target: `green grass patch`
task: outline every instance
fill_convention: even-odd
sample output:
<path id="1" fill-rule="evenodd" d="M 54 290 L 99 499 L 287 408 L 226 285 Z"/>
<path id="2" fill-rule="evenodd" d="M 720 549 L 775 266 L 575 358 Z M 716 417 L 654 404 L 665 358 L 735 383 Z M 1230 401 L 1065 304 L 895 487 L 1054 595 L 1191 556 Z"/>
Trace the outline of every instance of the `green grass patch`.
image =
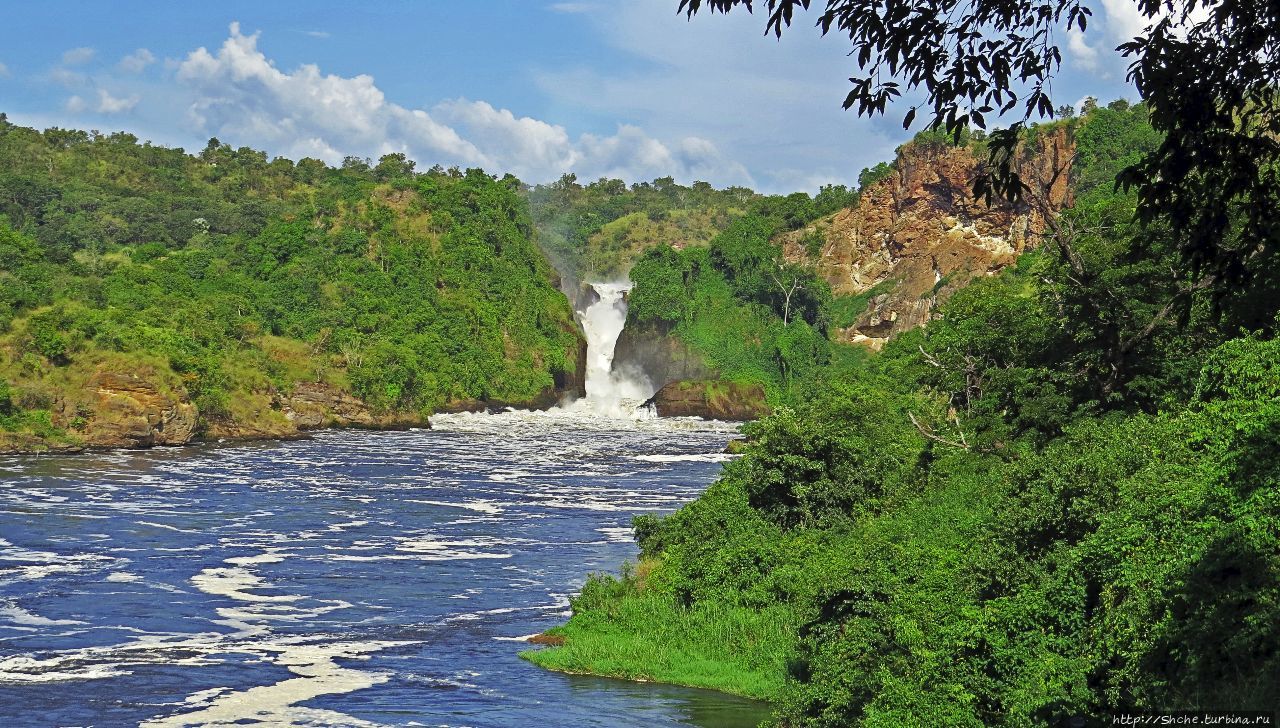
<path id="1" fill-rule="evenodd" d="M 795 641 L 795 620 L 790 609 L 782 605 L 759 609 L 716 603 L 699 604 L 687 609 L 665 594 L 637 588 L 634 581 L 593 576 L 574 605 L 575 615 L 566 625 L 550 630 L 548 634 L 564 637 L 564 646 L 522 652 L 520 656 L 546 669 L 577 674 L 589 674 L 702 688 L 763 700 L 775 700 L 781 693 Z"/>
<path id="2" fill-rule="evenodd" d="M 0 414 L 0 431 L 5 432 L 34 435 L 38 437 L 56 440 L 71 440 L 66 435 L 65 431 L 52 423 L 51 413 L 46 410 L 21 410 L 6 414 Z"/>
<path id="3" fill-rule="evenodd" d="M 828 308 L 832 326 L 838 328 L 846 328 L 852 325 L 868 308 L 873 298 L 889 291 L 897 284 L 897 280 L 887 279 L 858 294 L 850 296 L 839 296 L 832 299 Z"/>

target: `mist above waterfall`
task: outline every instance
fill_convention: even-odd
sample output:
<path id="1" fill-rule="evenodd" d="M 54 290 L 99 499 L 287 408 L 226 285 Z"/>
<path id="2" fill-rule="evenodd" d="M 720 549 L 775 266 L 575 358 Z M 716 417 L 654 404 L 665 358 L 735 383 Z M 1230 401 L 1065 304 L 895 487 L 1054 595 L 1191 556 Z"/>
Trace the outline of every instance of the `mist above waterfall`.
<path id="1" fill-rule="evenodd" d="M 617 418 L 639 417 L 638 406 L 653 394 L 653 386 L 642 373 L 628 370 L 616 371 L 613 366 L 615 347 L 626 321 L 627 309 L 625 294 L 630 290 L 631 282 L 588 283 L 600 297 L 577 313 L 587 341 L 586 397 L 567 406 L 572 409 L 586 410 L 598 415 Z"/>

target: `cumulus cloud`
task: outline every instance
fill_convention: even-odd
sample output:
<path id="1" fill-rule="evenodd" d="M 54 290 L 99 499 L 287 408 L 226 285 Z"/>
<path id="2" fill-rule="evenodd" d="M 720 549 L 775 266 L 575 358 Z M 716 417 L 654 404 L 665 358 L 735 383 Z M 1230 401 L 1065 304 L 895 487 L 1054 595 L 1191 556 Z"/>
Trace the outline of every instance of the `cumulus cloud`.
<path id="1" fill-rule="evenodd" d="M 118 67 L 123 71 L 130 73 L 139 73 L 156 60 L 154 55 L 146 48 L 140 48 L 128 55 L 127 55 L 120 60 Z"/>
<path id="2" fill-rule="evenodd" d="M 116 97 L 104 89 L 97 89 L 98 98 L 97 103 L 93 104 L 88 100 L 79 95 L 71 95 L 64 104 L 66 111 L 76 114 L 91 110 L 104 114 L 116 114 L 131 111 L 136 107 L 140 100 L 140 96 L 134 95 L 126 97 Z"/>
<path id="3" fill-rule="evenodd" d="M 393 152 L 406 153 L 425 167 L 435 163 L 480 166 L 494 173 L 511 172 L 530 182 L 549 181 L 570 170 L 584 177 L 611 176 L 631 181 L 670 174 L 686 180 L 703 179 L 721 184 L 750 182 L 745 168 L 723 157 L 710 141 L 690 137 L 667 143 L 649 137 L 639 127 L 623 125 L 609 136 L 585 134 L 573 139 L 564 127 L 497 108 L 486 102 L 461 99 L 442 103 L 429 110 L 411 109 L 389 101 L 370 75 L 346 77 L 325 73 L 310 63 L 288 72 L 281 70 L 258 48 L 259 34 L 246 34 L 233 22 L 228 39 L 213 53 L 203 47 L 189 54 L 177 67 L 176 78 L 195 93 L 187 118 L 197 130 L 294 157 L 313 156 L 335 163 L 347 155 L 374 157 Z"/>
<path id="4" fill-rule="evenodd" d="M 121 98 L 112 96 L 106 89 L 98 89 L 99 100 L 96 110 L 101 113 L 108 114 L 113 114 L 131 111 L 138 104 L 140 97 L 136 95 Z"/>
<path id="5" fill-rule="evenodd" d="M 509 110 L 496 108 L 484 101 L 469 101 L 460 99 L 439 104 L 433 110 L 434 115 L 455 127 L 462 127 L 469 138 L 490 157 L 504 159 L 515 165 L 511 171 L 521 177 L 538 173 L 546 169 L 566 169 L 572 167 L 577 159 L 577 153 L 566 130 L 562 127 L 529 117 L 517 117 Z"/>
<path id="6" fill-rule="evenodd" d="M 1142 14 L 1137 3 L 1132 0 L 1102 0 L 1102 4 L 1106 17 L 1106 27 L 1111 36 L 1118 41 L 1127 41 L 1143 33 L 1153 21 Z"/>
<path id="7" fill-rule="evenodd" d="M 96 53 L 95 49 L 88 47 L 77 47 L 65 51 L 62 55 L 62 63 L 65 65 L 79 65 L 87 63 L 93 59 Z"/>
<path id="8" fill-rule="evenodd" d="M 1083 69 L 1093 71 L 1099 68 L 1099 53 L 1097 48 L 1091 46 L 1086 42 L 1084 32 L 1072 27 L 1068 32 L 1068 51 L 1072 59 Z"/>

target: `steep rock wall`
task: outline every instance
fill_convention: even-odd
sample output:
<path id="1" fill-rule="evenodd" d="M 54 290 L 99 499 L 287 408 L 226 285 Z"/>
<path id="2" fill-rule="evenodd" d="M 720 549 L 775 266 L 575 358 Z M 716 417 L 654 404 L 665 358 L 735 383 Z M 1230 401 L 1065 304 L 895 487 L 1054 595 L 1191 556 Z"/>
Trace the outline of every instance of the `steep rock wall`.
<path id="1" fill-rule="evenodd" d="M 742 384 L 734 382 L 704 381 L 672 381 L 663 386 L 644 406 L 652 406 L 660 417 L 696 417 L 728 421 L 748 421 L 767 415 L 770 411 L 763 388 L 757 384 Z"/>
<path id="2" fill-rule="evenodd" d="M 686 380 L 705 380 L 719 378 L 719 373 L 705 364 L 704 360 L 682 340 L 668 331 L 658 327 L 629 325 L 624 328 L 617 341 L 613 365 L 614 371 L 625 371 L 629 369 L 642 373 L 655 388 L 660 388 L 671 382 Z"/>
<path id="3" fill-rule="evenodd" d="M 1013 263 L 1021 252 L 1038 245 L 1045 226 L 1042 209 L 1029 203 L 988 205 L 973 196 L 973 183 L 984 165 L 969 148 L 936 143 L 912 143 L 901 149 L 892 173 L 864 190 L 858 204 L 781 238 L 788 260 L 812 262 L 837 295 L 873 294 L 853 322 L 838 333 L 841 340 L 878 348 L 893 334 L 925 324 L 949 295 L 977 276 L 990 275 Z M 1069 178 L 1074 145 L 1067 128 L 1061 126 L 1039 134 L 1033 143 L 1020 151 L 1017 168 L 1026 183 L 1041 192 L 1049 210 L 1056 211 L 1071 204 Z M 822 238 L 817 256 L 811 256 L 813 235 Z"/>

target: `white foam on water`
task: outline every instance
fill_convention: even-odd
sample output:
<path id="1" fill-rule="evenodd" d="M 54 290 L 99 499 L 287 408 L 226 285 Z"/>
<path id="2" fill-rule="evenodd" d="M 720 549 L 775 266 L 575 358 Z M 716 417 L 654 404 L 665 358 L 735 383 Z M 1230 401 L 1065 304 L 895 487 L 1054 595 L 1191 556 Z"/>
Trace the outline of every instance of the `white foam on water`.
<path id="1" fill-rule="evenodd" d="M 151 527 L 174 531 L 180 533 L 197 534 L 199 531 L 188 529 L 184 529 L 165 524 L 147 521 L 136 521 L 136 524 Z"/>
<path id="2" fill-rule="evenodd" d="M 491 515 L 498 515 L 504 512 L 502 507 L 492 501 L 478 500 L 461 501 L 455 502 L 431 500 L 409 499 L 405 502 L 426 505 L 430 505 L 442 507 L 450 507 L 470 510 Z"/>
<path id="3" fill-rule="evenodd" d="M 31 626 L 60 626 L 83 625 L 88 623 L 79 620 L 65 619 L 53 619 L 34 614 L 14 604 L 0 606 L 0 618 L 4 618 L 13 624 Z"/>
<path id="4" fill-rule="evenodd" d="M 647 462 L 663 463 L 686 462 L 726 462 L 734 459 L 739 456 L 726 453 L 699 453 L 697 454 L 649 454 L 632 456 L 632 459 Z"/>
<path id="5" fill-rule="evenodd" d="M 263 726 L 293 726 L 302 722 L 350 726 L 370 726 L 377 725 L 337 712 L 298 707 L 297 704 L 324 695 L 349 693 L 385 682 L 391 677 L 388 673 L 358 670 L 339 666 L 335 659 L 353 660 L 368 659 L 368 654 L 405 643 L 386 641 L 314 643 L 312 644 L 265 643 L 258 646 L 263 650 L 277 653 L 274 661 L 298 676 L 275 683 L 209 696 L 209 690 L 197 694 L 208 702 L 200 709 L 145 721 L 140 725 L 150 728 L 178 726 L 232 724 L 248 720 Z"/>
<path id="6" fill-rule="evenodd" d="M 279 595 L 265 595 L 250 593 L 251 589 L 268 589 L 275 588 L 264 579 L 242 568 L 212 567 L 203 570 L 191 578 L 192 583 L 203 592 L 236 600 L 252 602 L 290 602 L 305 599 L 301 596 L 285 594 Z"/>
<path id="7" fill-rule="evenodd" d="M 511 637 L 507 636 L 494 636 L 493 639 L 500 641 L 523 642 L 528 642 L 531 638 L 539 636 L 542 633 L 534 633 L 532 634 Z"/>
<path id="8" fill-rule="evenodd" d="M 240 630 L 204 647 L 213 652 L 241 652 L 264 656 L 298 676 L 238 691 L 221 688 L 193 693 L 185 701 L 198 709 L 153 719 L 141 724 L 152 727 L 229 724 L 250 720 L 256 725 L 285 726 L 304 724 L 363 726 L 376 725 L 338 712 L 302 707 L 297 704 L 325 695 L 349 693 L 388 681 L 390 674 L 342 667 L 335 660 L 363 660 L 370 654 L 408 642 L 398 641 L 324 641 L 322 636 L 271 638 L 271 621 L 311 619 L 330 611 L 352 607 L 350 603 L 339 600 L 313 600 L 319 605 L 306 609 L 297 603 L 310 598 L 295 594 L 265 595 L 251 592 L 275 588 L 248 568 L 262 564 L 278 563 L 295 554 L 267 551 L 260 554 L 224 559 L 225 567 L 210 567 L 191 578 L 201 591 L 242 602 L 242 606 L 217 608 L 221 623 Z"/>
<path id="9" fill-rule="evenodd" d="M 398 537 L 394 548 L 398 553 L 381 553 L 369 555 L 340 554 L 323 556 L 325 561 L 367 562 L 388 561 L 442 561 L 488 559 L 507 559 L 513 557 L 513 553 L 472 550 L 510 543 L 508 540 L 490 538 L 470 539 L 440 540 L 431 536 L 417 536 L 415 537 Z M 385 547 L 381 543 L 364 546 L 370 548 Z"/>
<path id="10" fill-rule="evenodd" d="M 491 473 L 486 477 L 490 480 L 497 482 L 512 482 L 525 477 L 535 476 L 537 474 L 529 471 L 515 470 L 513 471 L 503 471 Z"/>
<path id="11" fill-rule="evenodd" d="M 97 569 L 119 560 L 111 557 L 87 553 L 62 554 L 28 549 L 17 546 L 0 537 L 0 562 L 17 562 L 16 566 L 7 566 L 0 564 L 0 584 L 12 583 L 18 581 L 34 581 L 60 574 L 80 573 Z"/>
<path id="12" fill-rule="evenodd" d="M 101 679 L 132 674 L 127 670 L 122 670 L 109 665 L 92 665 L 76 669 L 56 669 L 59 665 L 59 660 L 39 660 L 25 656 L 17 656 L 0 660 L 0 683 L 36 683 L 78 680 Z"/>
<path id="13" fill-rule="evenodd" d="M 189 705 L 197 705 L 204 704 L 211 699 L 221 694 L 233 690 L 229 687 L 216 687 L 210 689 L 196 692 L 186 697 L 183 702 Z"/>
<path id="14" fill-rule="evenodd" d="M 369 521 L 363 520 L 349 521 L 351 522 L 329 524 L 327 527 L 327 531 L 338 532 L 342 532 L 349 528 L 360 528 L 369 524 Z"/>
<path id="15" fill-rule="evenodd" d="M 633 539 L 633 529 L 630 527 L 602 527 L 595 530 L 605 535 L 608 542 L 623 543 L 630 543 Z"/>
<path id="16" fill-rule="evenodd" d="M 273 563 L 279 563 L 294 554 L 283 553 L 269 550 L 260 554 L 249 556 L 233 557 L 225 559 L 224 563 L 240 566 L 249 566 L 258 564 Z"/>

